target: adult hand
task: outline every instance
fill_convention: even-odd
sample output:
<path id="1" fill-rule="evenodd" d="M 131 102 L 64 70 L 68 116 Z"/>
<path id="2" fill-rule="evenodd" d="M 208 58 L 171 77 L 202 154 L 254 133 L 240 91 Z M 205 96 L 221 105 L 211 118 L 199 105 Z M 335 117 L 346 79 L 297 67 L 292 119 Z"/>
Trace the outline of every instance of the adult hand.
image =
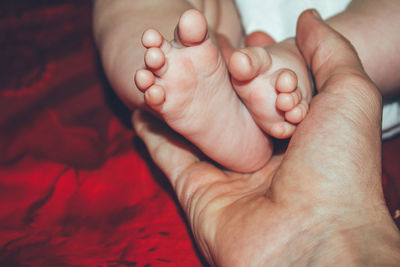
<path id="1" fill-rule="evenodd" d="M 252 174 L 243 174 L 226 171 L 200 158 L 184 141 L 141 111 L 135 111 L 133 118 L 136 132 L 144 141 L 153 159 L 168 177 L 186 214 L 199 248 L 211 264 L 222 266 L 274 266 L 322 264 L 329 265 L 369 264 L 374 265 L 398 265 L 400 261 L 399 244 L 399 233 L 388 212 L 383 196 L 381 184 L 380 134 L 381 102 L 380 96 L 372 82 L 368 79 L 354 50 L 348 41 L 323 23 L 313 11 L 307 11 L 299 18 L 296 41 L 314 75 L 318 94 L 312 101 L 309 113 L 294 134 L 284 155 L 277 155 L 261 170 Z"/>

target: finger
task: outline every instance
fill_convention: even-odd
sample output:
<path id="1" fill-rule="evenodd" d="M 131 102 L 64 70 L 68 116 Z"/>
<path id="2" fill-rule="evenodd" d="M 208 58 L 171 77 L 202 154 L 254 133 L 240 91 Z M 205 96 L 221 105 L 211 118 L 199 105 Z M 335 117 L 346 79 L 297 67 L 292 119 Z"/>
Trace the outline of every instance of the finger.
<path id="1" fill-rule="evenodd" d="M 191 165 L 198 161 L 198 159 L 188 146 L 182 141 L 160 121 L 159 121 L 150 115 L 142 111 L 137 110 L 133 112 L 132 121 L 136 134 L 143 140 L 149 152 L 151 157 L 164 173 L 171 181 L 173 186 L 177 177 Z"/>
<path id="2" fill-rule="evenodd" d="M 253 46 L 258 46 L 263 47 L 274 44 L 276 43 L 274 39 L 271 36 L 264 32 L 260 31 L 255 31 L 257 32 L 253 32 L 245 37 L 245 45 L 246 47 Z"/>
<path id="3" fill-rule="evenodd" d="M 319 93 L 312 101 L 309 112 L 305 119 L 298 127 L 291 140 L 282 168 L 288 170 L 277 184 L 278 188 L 281 184 L 295 184 L 296 192 L 311 195 L 318 193 L 318 198 L 332 198 L 342 201 L 344 205 L 350 205 L 362 200 L 364 195 L 354 195 L 354 185 L 358 187 L 358 192 L 370 192 L 374 190 L 379 196 L 380 170 L 380 127 L 381 105 L 380 98 L 375 87 L 364 73 L 361 64 L 353 47 L 339 34 L 326 25 L 310 11 L 305 11 L 299 19 L 297 33 L 297 43 L 314 75 Z M 290 196 L 282 194 L 282 199 L 290 199 Z M 309 175 L 299 175 L 299 170 Z"/>
<path id="4" fill-rule="evenodd" d="M 325 82 L 336 73 L 351 73 L 363 76 L 365 73 L 355 50 L 349 41 L 337 32 L 324 23 L 316 10 L 307 10 L 300 15 L 297 26 L 296 42 L 313 74 L 316 84 L 317 89 L 322 90 Z"/>
<path id="5" fill-rule="evenodd" d="M 360 128 L 359 130 L 370 132 L 372 130 L 370 126 L 374 128 L 381 123 L 381 95 L 375 86 L 364 71 L 356 51 L 350 42 L 323 22 L 316 10 L 309 10 L 304 12 L 299 18 L 297 29 L 296 41 L 307 63 L 311 68 L 316 84 L 316 88 L 320 94 L 323 90 L 327 93 L 331 94 L 330 102 L 335 111 L 339 111 L 346 113 L 358 122 L 363 121 L 370 122 L 370 125 L 364 124 L 365 128 Z M 379 134 L 375 130 L 375 134 Z"/>
<path id="6" fill-rule="evenodd" d="M 152 159 L 158 167 L 162 170 L 169 180 L 177 195 L 177 196 L 185 210 L 188 206 L 193 206 L 192 200 L 197 198 L 196 193 L 202 192 L 201 188 L 209 188 L 210 184 L 228 179 L 225 174 L 213 165 L 204 161 L 200 161 L 201 153 L 196 150 L 180 136 L 173 132 L 164 124 L 143 111 L 136 110 L 133 114 L 132 121 L 136 134 L 142 139 L 146 146 Z"/>

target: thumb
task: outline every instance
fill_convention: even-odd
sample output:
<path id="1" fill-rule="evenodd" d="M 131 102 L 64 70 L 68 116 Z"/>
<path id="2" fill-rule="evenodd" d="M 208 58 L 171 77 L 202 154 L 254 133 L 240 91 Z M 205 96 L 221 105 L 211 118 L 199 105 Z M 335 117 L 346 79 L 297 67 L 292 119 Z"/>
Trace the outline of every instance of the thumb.
<path id="1" fill-rule="evenodd" d="M 369 126 L 375 127 L 380 124 L 381 116 L 381 96 L 379 92 L 364 70 L 356 51 L 352 45 L 348 40 L 325 23 L 316 10 L 307 10 L 301 14 L 298 20 L 296 42 L 307 64 L 311 69 L 314 78 L 317 91 L 326 96 L 319 96 L 326 101 L 332 103 L 332 108 L 337 111 L 339 110 L 347 116 L 352 116 L 355 120 L 359 121 L 363 118 L 372 123 Z M 343 104 L 339 109 L 339 103 Z"/>
<path id="2" fill-rule="evenodd" d="M 314 196 L 316 191 L 319 199 L 324 199 L 325 203 L 333 202 L 339 199 L 348 205 L 355 203 L 354 190 L 358 190 L 362 199 L 383 199 L 380 187 L 380 134 L 381 98 L 376 88 L 365 73 L 356 52 L 349 41 L 325 24 L 315 11 L 307 10 L 299 17 L 297 31 L 296 42 L 307 64 L 312 69 L 318 93 L 311 102 L 309 112 L 292 137 L 284 160 L 281 165 L 281 170 L 286 170 L 275 176 L 274 190 L 281 190 L 279 197 L 283 200 L 290 199 L 300 200 L 306 196 Z M 282 191 L 287 184 L 296 184 L 296 190 Z M 374 187 L 374 198 L 367 196 L 366 192 L 371 193 Z"/>
<path id="3" fill-rule="evenodd" d="M 351 43 L 340 34 L 324 23 L 319 14 L 316 10 L 307 10 L 300 15 L 297 26 L 296 41 L 299 48 L 302 53 L 305 60 L 314 75 L 316 86 L 318 90 L 323 89 L 326 82 L 333 76 L 343 74 L 354 74 L 357 76 L 366 76 L 357 53 Z"/>
<path id="4" fill-rule="evenodd" d="M 270 35 L 264 32 L 260 31 L 256 31 L 246 36 L 245 41 L 245 45 L 246 47 L 253 46 L 259 46 L 263 47 L 275 44 L 276 42 Z"/>

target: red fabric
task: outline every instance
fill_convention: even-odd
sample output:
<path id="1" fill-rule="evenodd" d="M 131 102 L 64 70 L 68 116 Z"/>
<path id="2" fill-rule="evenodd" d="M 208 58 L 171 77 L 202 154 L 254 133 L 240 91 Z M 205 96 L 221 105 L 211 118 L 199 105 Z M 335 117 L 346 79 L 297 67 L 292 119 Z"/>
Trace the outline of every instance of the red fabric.
<path id="1" fill-rule="evenodd" d="M 91 1 L 53 0 L 3 0 L 0 4 L 0 205 L 0 266 L 203 266 L 202 259 L 198 256 L 185 223 L 184 217 L 165 178 L 151 162 L 141 142 L 134 137 L 128 123 L 129 113 L 118 100 L 107 84 L 101 69 L 92 38 L 91 21 Z M 385 159 L 385 188 L 392 215 L 400 205 L 398 196 L 400 173 L 395 158 L 394 164 Z M 398 137 L 384 151 L 395 150 L 384 157 L 393 161 L 392 153 L 398 156 L 400 145 Z"/>
<path id="2" fill-rule="evenodd" d="M 91 1 L 11 1 L 1 1 L 0 34 L 0 108 L 0 266 L 201 266 L 182 215 L 166 180 L 150 161 L 142 144 L 135 139 L 128 123 L 129 111 L 125 110 L 106 83 L 92 39 L 91 18 Z"/>

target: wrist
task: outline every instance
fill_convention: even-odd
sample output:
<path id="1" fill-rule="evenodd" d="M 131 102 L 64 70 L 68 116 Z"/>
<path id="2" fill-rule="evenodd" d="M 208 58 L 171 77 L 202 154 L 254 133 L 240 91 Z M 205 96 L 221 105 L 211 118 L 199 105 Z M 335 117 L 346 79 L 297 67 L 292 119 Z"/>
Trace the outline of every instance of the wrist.
<path id="1" fill-rule="evenodd" d="M 363 266 L 367 265 L 372 266 L 398 266 L 400 262 L 400 242 L 397 229 L 384 229 L 376 225 L 366 225 L 335 232 L 323 239 L 316 249 L 313 261 L 316 266 L 332 265 L 341 266 Z"/>
<path id="2" fill-rule="evenodd" d="M 288 238 L 279 249 L 279 242 L 275 242 L 273 253 L 275 257 L 271 257 L 272 254 L 268 253 L 266 264 L 274 258 L 277 266 L 286 264 L 289 262 L 294 265 L 337 266 L 400 266 L 400 234 L 389 213 L 384 202 L 379 201 L 373 203 L 381 203 L 375 205 L 371 202 L 369 207 L 359 210 L 352 208 L 337 207 L 335 211 L 326 207 L 323 208 L 323 213 L 317 212 L 315 204 L 310 211 L 304 210 L 300 213 L 295 211 L 293 214 L 302 215 L 294 217 L 293 220 L 288 220 L 287 226 L 282 226 L 288 234 Z M 285 233 L 282 232 L 277 236 L 284 237 Z M 319 215 L 316 217 L 316 211 Z"/>

